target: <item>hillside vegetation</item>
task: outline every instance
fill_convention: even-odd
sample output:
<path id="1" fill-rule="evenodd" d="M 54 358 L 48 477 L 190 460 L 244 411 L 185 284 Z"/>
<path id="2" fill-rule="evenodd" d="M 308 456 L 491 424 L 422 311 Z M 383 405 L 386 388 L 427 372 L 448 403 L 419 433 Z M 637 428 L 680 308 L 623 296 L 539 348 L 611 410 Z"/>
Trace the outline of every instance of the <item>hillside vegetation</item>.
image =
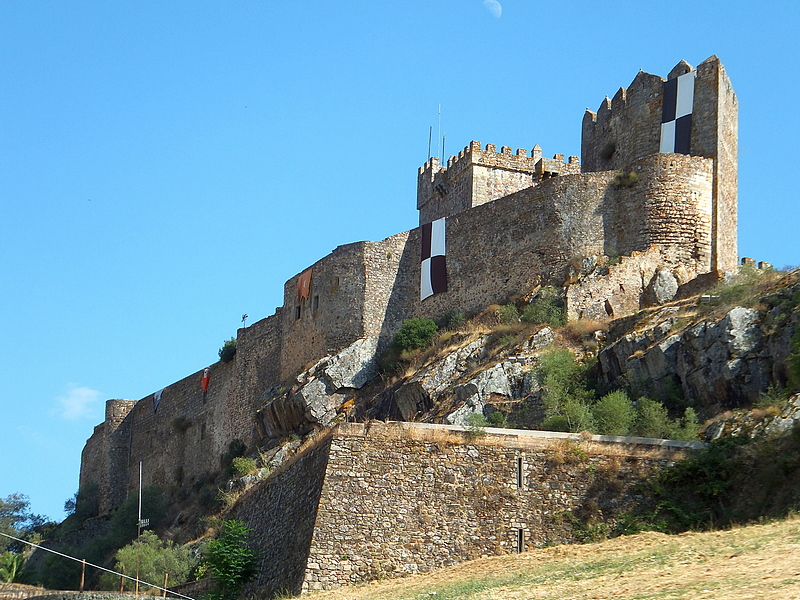
<path id="1" fill-rule="evenodd" d="M 793 517 L 786 520 L 715 532 L 689 533 L 673 536 L 652 532 L 643 533 L 593 544 L 544 548 L 520 554 L 470 561 L 429 574 L 309 594 L 310 600 L 564 600 L 591 599 L 638 600 L 642 599 L 687 600 L 742 600 L 746 599 L 785 600 L 800 597 L 800 518 Z"/>

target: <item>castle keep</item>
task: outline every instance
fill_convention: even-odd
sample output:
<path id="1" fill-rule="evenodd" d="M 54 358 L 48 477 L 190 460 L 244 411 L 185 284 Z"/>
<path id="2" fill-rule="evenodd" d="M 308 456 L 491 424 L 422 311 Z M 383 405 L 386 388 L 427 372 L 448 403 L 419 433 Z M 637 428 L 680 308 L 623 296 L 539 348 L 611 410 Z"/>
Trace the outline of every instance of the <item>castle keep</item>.
<path id="1" fill-rule="evenodd" d="M 365 241 L 343 245 L 284 283 L 284 304 L 271 316 L 238 331 L 234 361 L 210 365 L 203 387 L 201 370 L 139 401 L 108 400 L 105 421 L 96 427 L 82 454 L 81 486 L 95 482 L 101 489 L 101 513 L 114 509 L 137 483 L 139 461 L 145 462 L 145 485 L 186 488 L 220 468 L 220 458 L 234 439 L 247 446 L 315 426 L 328 426 L 352 389 L 359 388 L 375 375 L 375 357 L 387 346 L 404 320 L 415 317 L 437 318 L 450 311 L 472 313 L 543 284 L 565 288 L 569 318 L 619 317 L 641 307 L 655 278 L 666 277 L 677 286 L 714 271 L 733 271 L 737 265 L 737 100 L 723 66 L 714 55 L 694 68 L 682 61 L 664 78 L 640 71 L 629 85 L 583 116 L 581 156 L 545 158 L 537 145 L 530 151 L 473 142 L 443 165 L 433 157 L 418 170 L 417 206 L 421 226 L 377 242 Z M 324 512 L 319 507 L 320 489 L 335 490 L 321 466 L 305 500 L 318 521 L 309 521 L 303 549 L 338 517 L 333 495 Z M 369 451 L 370 438 L 341 432 L 306 460 L 331 461 L 346 471 L 347 453 Z M 508 521 L 492 547 L 504 551 L 516 546 L 520 529 L 527 540 L 538 535 Z M 616 259 L 602 280 L 584 277 L 583 266 L 604 256 Z M 406 470 L 415 474 L 434 449 L 418 443 Z M 301 574 L 307 583 L 341 582 L 345 576 L 318 566 L 317 580 Z M 337 364 L 342 352 L 360 357 L 362 368 L 345 372 Z M 319 536 L 313 546 L 326 556 L 345 554 Z M 513 520 L 527 524 L 533 500 L 525 499 Z M 468 534 L 458 540 L 467 555 L 491 552 L 488 548 L 471 548 Z M 304 371 L 305 396 L 286 392 Z M 324 360 L 326 379 L 309 375 Z M 312 411 L 308 396 L 315 392 L 321 399 Z M 521 450 L 509 451 L 507 462 L 515 464 Z M 263 496 L 278 494 L 274 485 L 257 493 Z M 241 509 L 243 515 L 259 512 L 253 507 Z M 288 469 L 281 477 L 301 477 Z M 397 539 L 387 545 L 415 543 Z"/>

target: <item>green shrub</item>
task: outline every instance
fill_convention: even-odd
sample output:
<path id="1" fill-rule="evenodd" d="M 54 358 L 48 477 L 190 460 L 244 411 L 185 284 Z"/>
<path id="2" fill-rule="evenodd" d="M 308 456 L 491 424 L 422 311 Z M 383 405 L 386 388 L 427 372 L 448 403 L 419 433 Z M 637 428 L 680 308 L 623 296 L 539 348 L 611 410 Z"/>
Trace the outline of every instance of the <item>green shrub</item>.
<path id="1" fill-rule="evenodd" d="M 204 551 L 202 560 L 211 576 L 214 587 L 213 591 L 206 597 L 212 600 L 233 600 L 238 597 L 244 584 L 256 574 L 256 553 L 246 545 L 250 530 L 242 521 L 231 520 L 223 522 L 219 536 L 207 544 Z"/>
<path id="2" fill-rule="evenodd" d="M 483 436 L 486 434 L 485 427 L 489 425 L 489 422 L 483 414 L 479 413 L 471 413 L 467 418 L 467 432 L 468 438 L 474 438 Z"/>
<path id="3" fill-rule="evenodd" d="M 674 429 L 674 425 L 668 415 L 666 408 L 660 403 L 645 397 L 642 397 L 637 400 L 635 408 L 635 416 L 632 431 L 633 435 L 650 438 L 669 438 Z"/>
<path id="4" fill-rule="evenodd" d="M 446 329 L 452 330 L 456 330 L 462 326 L 463 326 L 466 321 L 464 313 L 459 311 L 449 311 L 443 315 L 441 321 Z"/>
<path id="5" fill-rule="evenodd" d="M 494 427 L 503 427 L 506 423 L 506 419 L 504 413 L 497 411 L 490 414 L 488 418 L 489 424 Z"/>
<path id="6" fill-rule="evenodd" d="M 7 551 L 0 554 L 0 582 L 7 583 L 14 583 L 20 575 L 25 558 L 23 554 Z"/>
<path id="7" fill-rule="evenodd" d="M 566 320 L 563 302 L 555 288 L 548 286 L 541 289 L 537 295 L 525 309 L 522 314 L 521 321 L 529 323 L 544 323 L 552 327 L 559 327 L 564 325 Z"/>
<path id="8" fill-rule="evenodd" d="M 509 303 L 498 308 L 496 312 L 499 322 L 506 325 L 519 322 L 520 318 L 519 312 L 515 304 Z"/>
<path id="9" fill-rule="evenodd" d="M 428 346 L 438 331 L 438 327 L 433 320 L 426 318 L 415 318 L 404 321 L 394 340 L 395 347 L 399 350 L 405 350 L 423 348 Z"/>
<path id="10" fill-rule="evenodd" d="M 138 506 L 138 493 L 130 493 L 124 501 L 111 516 L 109 532 L 105 541 L 109 549 L 116 549 L 121 548 L 137 536 Z M 166 510 L 164 494 L 159 486 L 149 486 L 142 489 L 142 517 L 150 520 L 150 528 L 158 527 L 164 516 Z"/>
<path id="11" fill-rule="evenodd" d="M 126 574 L 134 574 L 138 571 L 140 580 L 162 586 L 164 582 L 164 574 L 169 573 L 168 586 L 185 583 L 198 562 L 190 549 L 182 546 L 175 546 L 172 541 L 163 541 L 154 533 L 150 531 L 143 531 L 140 537 L 140 544 L 134 541 L 117 551 L 115 558 L 115 571 L 121 571 L 123 567 Z M 119 577 L 110 573 L 105 573 L 101 576 L 100 584 L 103 589 L 110 590 L 119 590 Z M 126 579 L 124 585 L 125 590 L 133 590 L 135 585 L 134 581 Z M 156 590 L 145 586 L 145 591 L 149 589 Z"/>
<path id="12" fill-rule="evenodd" d="M 581 364 L 576 361 L 574 355 L 566 349 L 555 349 L 541 355 L 538 373 L 538 378 L 544 389 L 542 396 L 546 417 L 542 424 L 542 428 L 551 430 L 576 432 L 593 429 L 595 425 L 590 406 L 594 399 L 595 393 L 589 384 L 592 369 L 590 364 Z"/>
<path id="13" fill-rule="evenodd" d="M 230 340 L 226 340 L 221 347 L 218 352 L 219 358 L 221 362 L 226 363 L 232 361 L 236 353 L 237 343 L 236 338 L 231 338 Z"/>
<path id="14" fill-rule="evenodd" d="M 638 175 L 633 171 L 627 171 L 623 170 L 618 172 L 615 176 L 613 180 L 613 186 L 620 188 L 626 188 L 631 187 L 638 182 Z"/>
<path id="15" fill-rule="evenodd" d="M 624 390 L 616 390 L 607 394 L 592 407 L 592 411 L 597 427 L 598 434 L 623 436 L 629 434 L 635 415 L 633 405 L 627 394 Z"/>
<path id="16" fill-rule="evenodd" d="M 231 466 L 231 471 L 234 476 L 241 477 L 254 472 L 257 468 L 256 462 L 250 458 L 240 456 L 233 458 Z"/>

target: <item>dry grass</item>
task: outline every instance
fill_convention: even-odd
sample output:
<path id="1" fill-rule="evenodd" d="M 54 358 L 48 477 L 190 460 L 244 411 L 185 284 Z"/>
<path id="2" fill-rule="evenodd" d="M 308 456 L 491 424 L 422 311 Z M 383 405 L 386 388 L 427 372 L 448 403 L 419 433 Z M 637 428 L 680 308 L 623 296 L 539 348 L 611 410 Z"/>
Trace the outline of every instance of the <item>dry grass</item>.
<path id="1" fill-rule="evenodd" d="M 516 600 L 529 599 L 552 600 L 604 599 L 625 600 L 652 599 L 679 600 L 779 600 L 800 598 L 800 519 L 795 517 L 784 521 L 708 533 L 691 533 L 673 536 L 651 532 L 610 540 L 596 544 L 563 546 L 533 550 L 520 555 L 509 555 L 471 561 L 429 574 L 309 594 L 309 600 Z"/>

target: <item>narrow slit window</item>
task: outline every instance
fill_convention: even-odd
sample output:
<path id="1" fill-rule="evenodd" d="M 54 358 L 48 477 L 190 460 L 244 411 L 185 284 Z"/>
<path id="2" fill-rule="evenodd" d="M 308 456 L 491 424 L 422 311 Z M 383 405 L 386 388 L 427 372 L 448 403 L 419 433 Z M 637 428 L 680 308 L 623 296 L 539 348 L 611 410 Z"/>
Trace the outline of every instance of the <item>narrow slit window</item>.
<path id="1" fill-rule="evenodd" d="M 313 305 L 312 309 L 315 313 L 318 310 L 319 306 L 319 295 L 315 295 L 313 298 Z"/>
<path id="2" fill-rule="evenodd" d="M 524 530 L 520 528 L 521 529 L 517 529 L 517 552 L 520 553 L 524 552 Z"/>
<path id="3" fill-rule="evenodd" d="M 517 461 L 517 488 L 520 489 L 523 487 L 523 458 L 518 456 Z"/>
<path id="4" fill-rule="evenodd" d="M 298 305 L 295 310 L 295 319 L 298 320 L 300 319 L 301 313 L 301 307 L 302 306 Z"/>

